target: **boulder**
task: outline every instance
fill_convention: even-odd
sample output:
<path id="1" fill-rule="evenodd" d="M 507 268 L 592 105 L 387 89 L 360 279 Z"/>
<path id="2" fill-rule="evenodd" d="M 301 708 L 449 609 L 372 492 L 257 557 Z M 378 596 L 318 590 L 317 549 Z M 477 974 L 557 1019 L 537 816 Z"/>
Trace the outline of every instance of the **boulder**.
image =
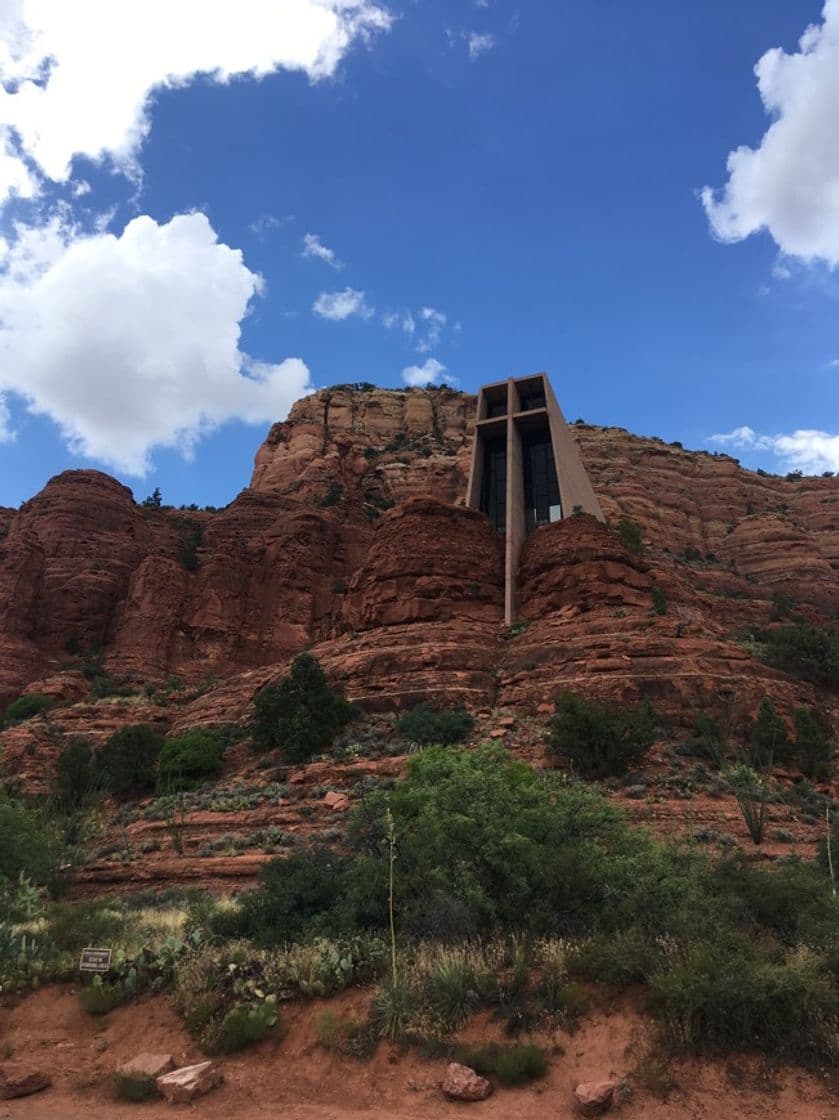
<path id="1" fill-rule="evenodd" d="M 332 811 L 340 812 L 348 810 L 350 806 L 349 797 L 344 793 L 336 791 L 330 791 L 325 794 L 323 798 L 323 803 L 326 808 Z"/>
<path id="2" fill-rule="evenodd" d="M 128 1062 L 121 1066 L 117 1072 L 123 1077 L 141 1080 L 155 1080 L 159 1077 L 175 1069 L 176 1063 L 172 1055 L 159 1053 L 141 1052 Z"/>
<path id="3" fill-rule="evenodd" d="M 453 1100 L 473 1102 L 486 1099 L 492 1093 L 492 1086 L 488 1080 L 480 1076 L 472 1069 L 458 1063 L 451 1063 L 448 1067 L 441 1085 L 442 1091 L 446 1097 Z"/>
<path id="4" fill-rule="evenodd" d="M 40 1068 L 27 1064 L 15 1062 L 2 1062 L 0 1066 L 0 1099 L 11 1099 L 30 1095 L 46 1089 L 52 1084 L 50 1076 Z"/>
<path id="5" fill-rule="evenodd" d="M 205 1062 L 180 1068 L 156 1078 L 157 1090 L 171 1103 L 189 1103 L 196 1097 L 204 1094 L 221 1084 L 223 1078 L 221 1073 L 212 1061 Z"/>
<path id="6" fill-rule="evenodd" d="M 582 1083 L 577 1086 L 574 1092 L 575 1103 L 578 1113 L 583 1116 L 592 1117 L 600 1115 L 608 1110 L 611 1106 L 617 1083 L 611 1079 L 602 1081 Z"/>

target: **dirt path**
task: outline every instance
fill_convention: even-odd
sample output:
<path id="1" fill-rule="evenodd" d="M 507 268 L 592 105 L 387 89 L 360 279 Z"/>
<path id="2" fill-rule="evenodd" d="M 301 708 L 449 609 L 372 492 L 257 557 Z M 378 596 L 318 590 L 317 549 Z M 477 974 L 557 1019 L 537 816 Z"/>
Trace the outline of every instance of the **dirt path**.
<path id="1" fill-rule="evenodd" d="M 329 1054 L 318 1043 L 316 1021 L 325 1004 L 299 1003 L 283 1007 L 287 1032 L 283 1041 L 267 1040 L 238 1055 L 220 1059 L 226 1084 L 182 1113 L 208 1120 L 357 1120 L 423 1120 L 464 1116 L 464 1106 L 444 1101 L 437 1087 L 446 1065 L 383 1044 L 371 1062 L 359 1062 Z M 68 987 L 51 987 L 31 995 L 12 1010 L 0 1009 L 0 1051 L 49 1070 L 55 1083 L 51 1089 L 23 1100 L 0 1102 L 0 1120 L 162 1120 L 178 1113 L 162 1101 L 131 1105 L 114 1099 L 110 1084 L 110 1071 L 143 1049 L 170 1052 L 181 1062 L 203 1059 L 164 997 L 145 998 L 98 1020 L 85 1014 Z M 631 1096 L 616 1107 L 616 1115 L 635 1120 L 839 1120 L 837 1086 L 797 1070 L 775 1070 L 769 1078 L 755 1061 L 742 1059 L 723 1064 L 687 1062 L 673 1066 L 677 1087 L 664 1102 L 652 1095 L 630 1076 Z M 629 1075 L 649 1036 L 643 1019 L 625 1007 L 610 1013 L 594 1012 L 573 1037 L 561 1031 L 538 1041 L 556 1049 L 546 1078 L 532 1086 L 511 1090 L 499 1089 L 489 1100 L 466 1110 L 486 1120 L 571 1120 L 571 1091 L 579 1081 Z M 367 996 L 356 991 L 328 1002 L 339 1013 L 363 1014 Z M 498 1027 L 481 1017 L 465 1032 L 471 1040 L 498 1037 Z"/>

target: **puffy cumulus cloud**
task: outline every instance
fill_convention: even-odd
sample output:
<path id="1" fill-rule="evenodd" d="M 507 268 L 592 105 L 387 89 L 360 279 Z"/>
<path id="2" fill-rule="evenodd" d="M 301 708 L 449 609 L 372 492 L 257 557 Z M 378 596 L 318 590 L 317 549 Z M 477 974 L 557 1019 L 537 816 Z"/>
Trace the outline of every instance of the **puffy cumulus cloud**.
<path id="1" fill-rule="evenodd" d="M 111 159 L 123 172 L 136 173 L 136 155 L 149 127 L 149 102 L 155 88 L 182 86 L 199 73 L 221 83 L 241 74 L 259 78 L 281 69 L 304 71 L 313 81 L 331 76 L 354 41 L 390 27 L 392 16 L 377 0 L 238 0 L 237 4 L 210 0 L 28 0 L 3 0 L 0 8 L 0 117 L 7 129 L 0 136 L 0 198 L 34 193 L 36 176 L 62 183 L 68 179 L 74 155 Z"/>
<path id="2" fill-rule="evenodd" d="M 839 145 L 836 126 L 839 119 L 839 0 L 825 0 L 821 24 L 808 27 L 800 39 L 799 50 L 789 55 L 779 47 L 767 51 L 755 66 L 758 87 L 766 112 L 775 118 L 756 149 L 742 145 L 728 155 L 728 181 L 720 193 L 706 186 L 700 194 L 714 234 L 724 242 L 737 242 L 761 230 L 768 230 L 783 253 L 809 262 L 822 261 L 832 266 L 839 264 Z"/>
<path id="3" fill-rule="evenodd" d="M 402 369 L 402 378 L 406 385 L 413 387 L 423 387 L 431 383 L 444 382 L 452 385 L 457 384 L 456 379 L 447 373 L 444 365 L 434 358 L 429 358 L 421 365 L 413 365 Z"/>
<path id="4" fill-rule="evenodd" d="M 295 357 L 274 365 L 253 361 L 239 349 L 240 323 L 260 286 L 260 277 L 247 268 L 239 251 L 220 243 L 206 216 L 196 213 L 177 216 L 163 225 L 144 215 L 130 222 L 119 237 L 106 232 L 83 236 L 56 218 L 40 228 L 19 228 L 13 245 L 2 244 L 0 256 L 0 393 L 22 397 L 30 412 L 51 417 L 74 453 L 104 462 L 133 476 L 146 473 L 154 447 L 175 447 L 188 457 L 201 436 L 230 419 L 264 423 L 284 416 L 291 403 L 310 388 L 308 369 Z"/>
<path id="5" fill-rule="evenodd" d="M 318 235 L 307 233 L 303 239 L 303 249 L 301 255 L 305 258 L 317 258 L 337 270 L 343 269 L 343 262 L 338 259 L 336 253 L 330 248 L 323 244 Z"/>
<path id="6" fill-rule="evenodd" d="M 315 301 L 312 308 L 315 314 L 322 318 L 334 321 L 341 321 L 355 315 L 368 320 L 374 313 L 374 308 L 367 306 L 365 292 L 347 287 L 340 291 L 332 292 L 322 292 Z"/>
<path id="7" fill-rule="evenodd" d="M 807 474 L 817 474 L 827 471 L 839 471 L 839 437 L 820 430 L 800 429 L 789 434 L 767 435 L 760 434 L 748 426 L 740 426 L 728 433 L 716 434 L 708 438 L 709 442 L 733 449 L 752 451 L 767 451 L 777 456 L 786 470 L 800 470 Z"/>

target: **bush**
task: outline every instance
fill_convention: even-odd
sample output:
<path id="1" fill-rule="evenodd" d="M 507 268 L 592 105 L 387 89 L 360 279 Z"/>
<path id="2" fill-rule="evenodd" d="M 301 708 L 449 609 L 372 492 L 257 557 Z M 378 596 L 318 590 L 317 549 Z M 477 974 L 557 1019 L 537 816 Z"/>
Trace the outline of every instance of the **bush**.
<path id="1" fill-rule="evenodd" d="M 641 556 L 644 551 L 644 547 L 643 538 L 640 526 L 637 523 L 626 517 L 622 517 L 618 522 L 617 527 L 617 532 L 625 548 L 634 555 Z"/>
<path id="2" fill-rule="evenodd" d="M 160 753 L 157 783 L 157 793 L 170 793 L 193 788 L 209 777 L 215 776 L 221 767 L 222 745 L 213 733 L 205 729 L 196 728 L 166 740 Z"/>
<path id="3" fill-rule="evenodd" d="M 80 811 L 88 804 L 100 787 L 100 772 L 93 760 L 93 755 L 89 742 L 83 739 L 77 739 L 64 748 L 58 758 L 53 794 L 55 807 L 58 812 L 69 815 Z"/>
<path id="4" fill-rule="evenodd" d="M 751 765 L 739 764 L 723 772 L 723 777 L 728 784 L 737 802 L 750 836 L 756 846 L 763 840 L 771 791 L 766 773 L 757 771 Z"/>
<path id="5" fill-rule="evenodd" d="M 114 732 L 96 755 L 95 764 L 99 768 L 101 781 L 105 789 L 118 796 L 152 789 L 155 782 L 158 758 L 164 741 L 149 725 L 133 725 Z"/>
<path id="6" fill-rule="evenodd" d="M 474 1070 L 483 1077 L 495 1076 L 501 1084 L 508 1087 L 525 1085 L 544 1076 L 548 1067 L 547 1057 L 543 1049 L 533 1044 L 520 1044 L 506 1047 L 496 1043 L 481 1048 L 459 1047 L 456 1052 L 457 1059 Z"/>
<path id="7" fill-rule="evenodd" d="M 219 911 L 212 920 L 212 930 L 223 936 L 246 937 L 259 946 L 275 946 L 309 937 L 337 934 L 346 926 L 355 927 L 355 922 L 343 913 L 348 888 L 349 858 L 334 853 L 324 847 L 316 847 L 307 851 L 295 851 L 287 858 L 273 860 L 262 866 L 259 875 L 259 888 L 244 895 L 236 909 Z"/>
<path id="8" fill-rule="evenodd" d="M 667 612 L 667 605 L 666 598 L 661 588 L 657 585 L 652 588 L 651 594 L 652 608 L 652 612 L 657 615 L 665 615 Z"/>
<path id="9" fill-rule="evenodd" d="M 667 970 L 651 979 L 651 1008 L 663 1024 L 670 1043 L 692 1050 L 727 1053 L 747 1047 L 773 1055 L 792 1054 L 802 1060 L 834 1063 L 839 1055 L 834 1025 L 839 1014 L 839 989 L 822 973 L 815 955 L 803 949 L 779 962 L 763 954 L 745 937 L 736 936 L 689 947 Z"/>
<path id="10" fill-rule="evenodd" d="M 645 702 L 641 707 L 621 709 L 608 702 L 589 701 L 566 692 L 556 703 L 556 714 L 549 722 L 551 752 L 567 754 L 576 769 L 583 775 L 600 778 L 624 773 L 631 763 L 644 755 L 654 741 L 655 717 L 649 702 Z"/>
<path id="11" fill-rule="evenodd" d="M 728 744 L 727 734 L 719 722 L 704 712 L 700 712 L 696 718 L 693 735 L 688 741 L 689 748 L 701 757 L 710 761 L 719 769 L 724 765 Z"/>
<path id="12" fill-rule="evenodd" d="M 47 711 L 52 706 L 53 698 L 44 695 L 33 693 L 21 696 L 7 707 L 4 716 L 5 722 L 10 723 L 18 722 L 32 718 Z"/>
<path id="13" fill-rule="evenodd" d="M 330 690 L 324 673 L 318 661 L 309 654 L 300 654 L 293 660 L 289 675 L 277 686 L 266 686 L 256 697 L 251 728 L 254 745 L 259 751 L 281 747 L 288 761 L 304 762 L 331 746 L 335 734 L 352 718 L 353 709 L 342 695 Z"/>
<path id="14" fill-rule="evenodd" d="M 10 797 L 0 787 L 0 886 L 24 876 L 41 886 L 49 881 L 56 861 L 56 849 L 54 841 L 38 813 Z"/>
<path id="15" fill-rule="evenodd" d="M 47 924 L 47 930 L 56 947 L 75 954 L 87 947 L 112 944 L 125 930 L 125 917 L 120 907 L 97 901 L 57 903 L 51 907 Z"/>
<path id="16" fill-rule="evenodd" d="M 423 745 L 435 744 L 450 745 L 462 740 L 474 730 L 475 720 L 465 709 L 454 709 L 436 710 L 426 704 L 421 704 L 400 718 L 397 725 L 398 731 L 404 738 Z"/>
<path id="17" fill-rule="evenodd" d="M 824 780 L 830 777 L 833 752 L 833 744 L 829 730 L 823 727 L 815 711 L 809 711 L 804 708 L 797 708 L 794 713 L 796 733 L 795 743 L 799 764 L 804 774 L 809 778 L 815 780 Z"/>
<path id="18" fill-rule="evenodd" d="M 764 697 L 759 707 L 757 715 L 749 730 L 749 764 L 758 771 L 771 769 L 774 764 L 789 761 L 792 752 L 786 725 L 775 709 L 769 697 Z"/>
<path id="19" fill-rule="evenodd" d="M 784 625 L 763 632 L 760 637 L 764 645 L 763 657 L 769 664 L 786 672 L 821 685 L 833 688 L 839 687 L 839 632 L 820 627 L 804 625 Z"/>
<path id="20" fill-rule="evenodd" d="M 240 1004 L 227 1013 L 221 1021 L 217 1039 L 212 1049 L 219 1053 L 230 1053 L 261 1040 L 269 1029 L 278 1026 L 278 1013 L 275 1001 L 266 1001 L 260 1003 Z"/>
<path id="21" fill-rule="evenodd" d="M 112 1075 L 112 1081 L 116 1096 L 122 1100 L 138 1103 L 150 1100 L 159 1096 L 155 1081 L 152 1077 L 136 1074 L 132 1075 L 115 1071 Z"/>
<path id="22" fill-rule="evenodd" d="M 103 982 L 98 974 L 93 980 L 90 986 L 81 989 L 78 994 L 78 998 L 81 1005 L 89 1014 L 98 1016 L 107 1014 L 126 1000 L 127 994 L 123 986 L 118 983 Z"/>

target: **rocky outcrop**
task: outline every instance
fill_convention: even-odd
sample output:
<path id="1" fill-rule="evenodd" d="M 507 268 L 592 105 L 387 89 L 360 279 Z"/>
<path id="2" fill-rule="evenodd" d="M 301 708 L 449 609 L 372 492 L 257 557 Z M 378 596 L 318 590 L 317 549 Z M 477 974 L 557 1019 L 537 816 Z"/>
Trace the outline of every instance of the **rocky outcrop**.
<path id="1" fill-rule="evenodd" d="M 409 707 L 425 699 L 488 708 L 494 702 L 496 653 L 503 616 L 503 562 L 497 537 L 486 519 L 470 510 L 445 505 L 429 499 L 411 499 L 382 518 L 372 545 L 348 589 L 341 622 L 344 635 L 313 650 L 350 698 L 371 708 Z"/>
<path id="2" fill-rule="evenodd" d="M 446 1073 L 441 1085 L 442 1093 L 449 1099 L 464 1102 L 476 1102 L 484 1100 L 492 1094 L 492 1085 L 487 1079 L 480 1076 L 471 1068 L 459 1063 L 452 1062 L 448 1065 Z"/>
<path id="3" fill-rule="evenodd" d="M 157 1077 L 155 1083 L 158 1090 L 171 1104 L 189 1104 L 197 1097 L 204 1095 L 222 1083 L 223 1076 L 212 1060 L 177 1069 Z"/>
<path id="4" fill-rule="evenodd" d="M 593 1117 L 601 1115 L 610 1109 L 614 1098 L 617 1082 L 610 1080 L 605 1081 L 581 1083 L 574 1089 L 574 1099 L 576 1110 L 580 1116 Z"/>
<path id="5" fill-rule="evenodd" d="M 51 1077 L 44 1069 L 30 1064 L 16 1062 L 0 1062 L 0 1099 L 13 1099 L 31 1095 L 42 1091 L 50 1087 L 52 1083 Z"/>
<path id="6" fill-rule="evenodd" d="M 287 421 L 275 425 L 257 454 L 251 486 L 222 511 L 151 509 L 137 505 L 128 489 L 97 471 L 65 471 L 18 511 L 0 510 L 0 706 L 27 688 L 54 694 L 65 705 L 84 699 L 83 653 L 104 650 L 102 670 L 140 685 L 177 675 L 202 692 L 172 715 L 176 724 L 224 722 L 244 716 L 255 690 L 280 675 L 294 653 L 312 646 L 335 682 L 368 708 L 400 708 L 424 699 L 485 709 L 497 702 L 523 707 L 548 703 L 562 687 L 628 700 L 648 695 L 671 712 L 771 695 L 783 704 L 813 701 L 813 691 L 765 667 L 737 640 L 744 632 L 767 623 L 774 595 L 811 621 L 831 621 L 839 608 L 839 479 L 780 479 L 742 470 L 734 459 L 579 423 L 570 428 L 610 523 L 625 515 L 639 523 L 646 545 L 642 560 L 628 552 L 614 533 L 583 516 L 537 531 L 526 543 L 520 571 L 522 632 L 503 628 L 500 544 L 485 519 L 462 508 L 468 469 L 474 398 L 449 389 L 393 391 L 337 387 L 297 401 Z M 42 730 L 10 732 L 12 757 L 36 758 L 48 748 Z M 52 714 L 52 725 L 76 722 L 80 734 L 95 720 Z"/>

